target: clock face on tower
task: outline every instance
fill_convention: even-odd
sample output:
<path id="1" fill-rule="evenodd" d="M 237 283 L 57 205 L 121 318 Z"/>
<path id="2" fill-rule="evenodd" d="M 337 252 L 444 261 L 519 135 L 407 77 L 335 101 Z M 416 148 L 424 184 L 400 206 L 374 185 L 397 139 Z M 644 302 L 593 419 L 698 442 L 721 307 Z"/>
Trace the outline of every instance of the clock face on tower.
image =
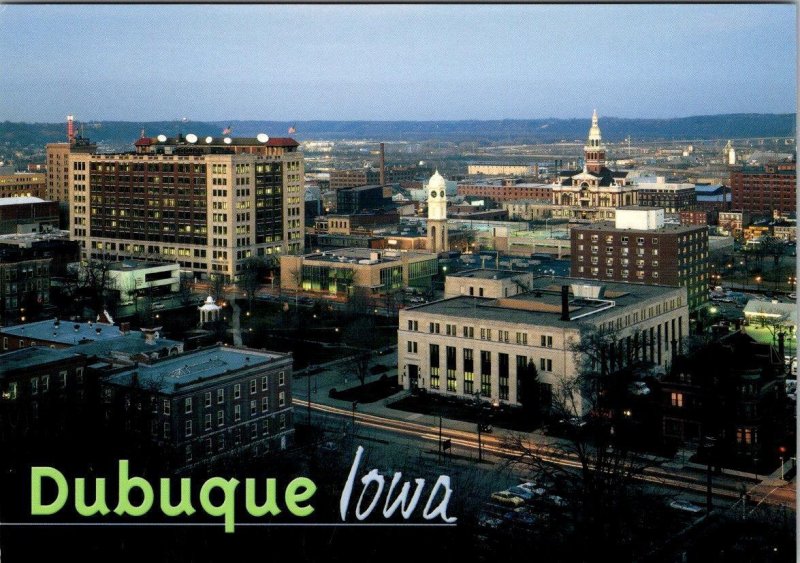
<path id="1" fill-rule="evenodd" d="M 435 190 L 432 190 L 431 193 L 431 197 L 435 198 L 437 194 Z"/>

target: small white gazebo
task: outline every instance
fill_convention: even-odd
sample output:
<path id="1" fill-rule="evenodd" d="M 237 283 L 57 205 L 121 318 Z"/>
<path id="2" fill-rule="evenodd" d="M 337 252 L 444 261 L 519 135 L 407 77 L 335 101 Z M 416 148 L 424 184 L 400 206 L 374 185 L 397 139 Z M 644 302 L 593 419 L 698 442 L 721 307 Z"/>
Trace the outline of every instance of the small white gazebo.
<path id="1" fill-rule="evenodd" d="M 202 306 L 198 307 L 200 314 L 200 320 L 201 326 L 207 323 L 215 322 L 219 320 L 220 316 L 221 307 L 216 304 L 214 298 L 209 295 Z"/>

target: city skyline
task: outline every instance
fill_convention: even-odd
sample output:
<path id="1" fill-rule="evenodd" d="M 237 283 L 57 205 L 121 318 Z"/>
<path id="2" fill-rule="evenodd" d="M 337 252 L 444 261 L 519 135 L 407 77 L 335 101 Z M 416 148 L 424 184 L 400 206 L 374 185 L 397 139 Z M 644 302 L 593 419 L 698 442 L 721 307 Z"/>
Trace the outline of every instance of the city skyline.
<path id="1" fill-rule="evenodd" d="M 729 113 L 795 113 L 796 104 L 796 38 L 794 5 L 524 6 L 13 6 L 0 11 L 2 72 L 11 87 L 0 102 L 0 120 L 60 123 L 69 112 L 88 120 L 300 120 L 421 120 L 577 118 L 597 108 L 601 115 L 629 118 L 660 118 Z"/>

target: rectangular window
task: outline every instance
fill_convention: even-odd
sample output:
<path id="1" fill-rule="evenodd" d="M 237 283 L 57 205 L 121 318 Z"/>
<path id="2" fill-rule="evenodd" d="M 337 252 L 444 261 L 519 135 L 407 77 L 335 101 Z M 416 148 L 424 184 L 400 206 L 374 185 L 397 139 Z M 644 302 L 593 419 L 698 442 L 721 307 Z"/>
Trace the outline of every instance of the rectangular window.
<path id="1" fill-rule="evenodd" d="M 41 389 L 43 393 L 48 391 L 49 389 L 49 377 L 48 375 L 44 375 L 41 379 Z"/>
<path id="2" fill-rule="evenodd" d="M 278 385 L 282 387 L 285 383 L 285 372 L 281 370 L 278 374 Z M 262 381 L 262 390 L 266 390 L 266 388 Z"/>
<path id="3" fill-rule="evenodd" d="M 217 413 L 217 426 L 219 427 L 224 426 L 225 422 L 224 410 L 218 410 Z"/>
<path id="4" fill-rule="evenodd" d="M 192 424 L 192 420 L 186 420 L 185 423 L 185 436 L 189 438 L 192 434 L 192 429 L 193 431 Z"/>
<path id="5" fill-rule="evenodd" d="M 261 411 L 265 413 L 266 412 L 268 412 L 269 408 L 269 401 L 267 396 L 263 396 L 261 400 Z"/>
<path id="6" fill-rule="evenodd" d="M 440 367 L 439 346 L 432 343 L 429 347 L 429 357 L 430 379 L 430 387 L 434 389 L 439 389 Z"/>
<path id="7" fill-rule="evenodd" d="M 31 394 L 34 395 L 38 394 L 39 380 L 39 378 L 35 377 L 30 380 L 31 382 Z"/>
<path id="8" fill-rule="evenodd" d="M 540 343 L 541 347 L 553 348 L 553 338 L 552 336 L 542 335 L 540 339 Z"/>
<path id="9" fill-rule="evenodd" d="M 239 399 L 241 396 L 241 385 L 239 384 L 235 384 L 234 387 L 234 399 Z"/>
<path id="10" fill-rule="evenodd" d="M 263 391 L 267 391 L 268 389 L 268 376 L 262 376 L 261 381 L 261 390 Z"/>
<path id="11" fill-rule="evenodd" d="M 464 375 L 464 394 L 473 394 L 474 370 L 473 349 L 463 349 Z"/>
<path id="12" fill-rule="evenodd" d="M 59 376 L 59 384 L 61 389 L 65 389 L 67 385 L 67 375 L 68 375 L 66 370 L 62 371 L 60 371 Z"/>
<path id="13" fill-rule="evenodd" d="M 257 407 L 257 401 L 255 400 L 251 400 L 250 403 L 250 412 L 251 416 L 255 416 L 258 412 Z"/>
<path id="14" fill-rule="evenodd" d="M 204 427 L 205 431 L 207 431 L 211 430 L 212 426 L 212 416 L 209 412 L 208 414 L 205 414 L 204 421 Z"/>
<path id="15" fill-rule="evenodd" d="M 204 406 L 206 407 L 210 407 L 212 403 L 212 399 L 211 392 L 207 392 L 205 393 L 204 402 Z"/>
<path id="16" fill-rule="evenodd" d="M 239 422 L 241 419 L 241 405 L 237 404 L 234 407 L 234 422 Z"/>
<path id="17" fill-rule="evenodd" d="M 480 351 L 481 387 L 481 394 L 486 397 L 491 397 L 491 351 Z"/>
<path id="18" fill-rule="evenodd" d="M 499 398 L 502 400 L 508 400 L 509 396 L 509 355 L 501 352 L 498 356 L 499 362 L 498 366 L 499 384 Z"/>
<path id="19" fill-rule="evenodd" d="M 169 400 L 164 398 L 163 403 L 163 414 L 166 415 L 170 415 L 171 408 L 171 404 Z"/>
<path id="20" fill-rule="evenodd" d="M 672 393 L 671 394 L 671 404 L 673 407 L 677 407 L 679 408 L 683 407 L 683 394 L 674 392 Z"/>
<path id="21" fill-rule="evenodd" d="M 281 407 L 285 406 L 285 392 L 281 391 L 278 396 L 278 407 Z"/>
<path id="22" fill-rule="evenodd" d="M 257 383 L 256 379 L 251 379 L 250 382 L 249 386 L 250 392 L 251 395 L 256 393 L 257 391 Z"/>
<path id="23" fill-rule="evenodd" d="M 220 404 L 224 402 L 224 389 L 218 389 L 217 392 L 217 403 Z"/>
<path id="24" fill-rule="evenodd" d="M 541 358 L 540 361 L 540 370 L 546 372 L 552 372 L 552 360 L 550 359 Z"/>
<path id="25" fill-rule="evenodd" d="M 168 439 L 171 435 L 171 427 L 170 422 L 166 421 L 168 422 L 164 422 L 163 429 L 163 437 Z"/>
<path id="26" fill-rule="evenodd" d="M 456 391 L 456 348 L 448 346 L 446 348 L 446 361 L 447 391 L 454 392 Z"/>
<path id="27" fill-rule="evenodd" d="M 187 398 L 185 398 L 185 413 L 188 414 L 192 413 L 192 408 L 193 404 L 191 396 Z"/>
<path id="28" fill-rule="evenodd" d="M 463 336 L 466 338 L 474 338 L 474 327 L 470 327 L 464 326 L 463 329 Z"/>

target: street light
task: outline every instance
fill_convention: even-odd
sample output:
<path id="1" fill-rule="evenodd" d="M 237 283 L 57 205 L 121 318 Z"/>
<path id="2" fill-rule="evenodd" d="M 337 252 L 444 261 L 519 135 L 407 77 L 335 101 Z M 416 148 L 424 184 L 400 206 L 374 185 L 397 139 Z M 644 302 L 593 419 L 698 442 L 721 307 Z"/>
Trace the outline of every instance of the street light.
<path id="1" fill-rule="evenodd" d="M 781 476 L 781 480 L 784 480 L 784 455 L 787 449 L 783 446 L 779 446 L 779 455 Z"/>

